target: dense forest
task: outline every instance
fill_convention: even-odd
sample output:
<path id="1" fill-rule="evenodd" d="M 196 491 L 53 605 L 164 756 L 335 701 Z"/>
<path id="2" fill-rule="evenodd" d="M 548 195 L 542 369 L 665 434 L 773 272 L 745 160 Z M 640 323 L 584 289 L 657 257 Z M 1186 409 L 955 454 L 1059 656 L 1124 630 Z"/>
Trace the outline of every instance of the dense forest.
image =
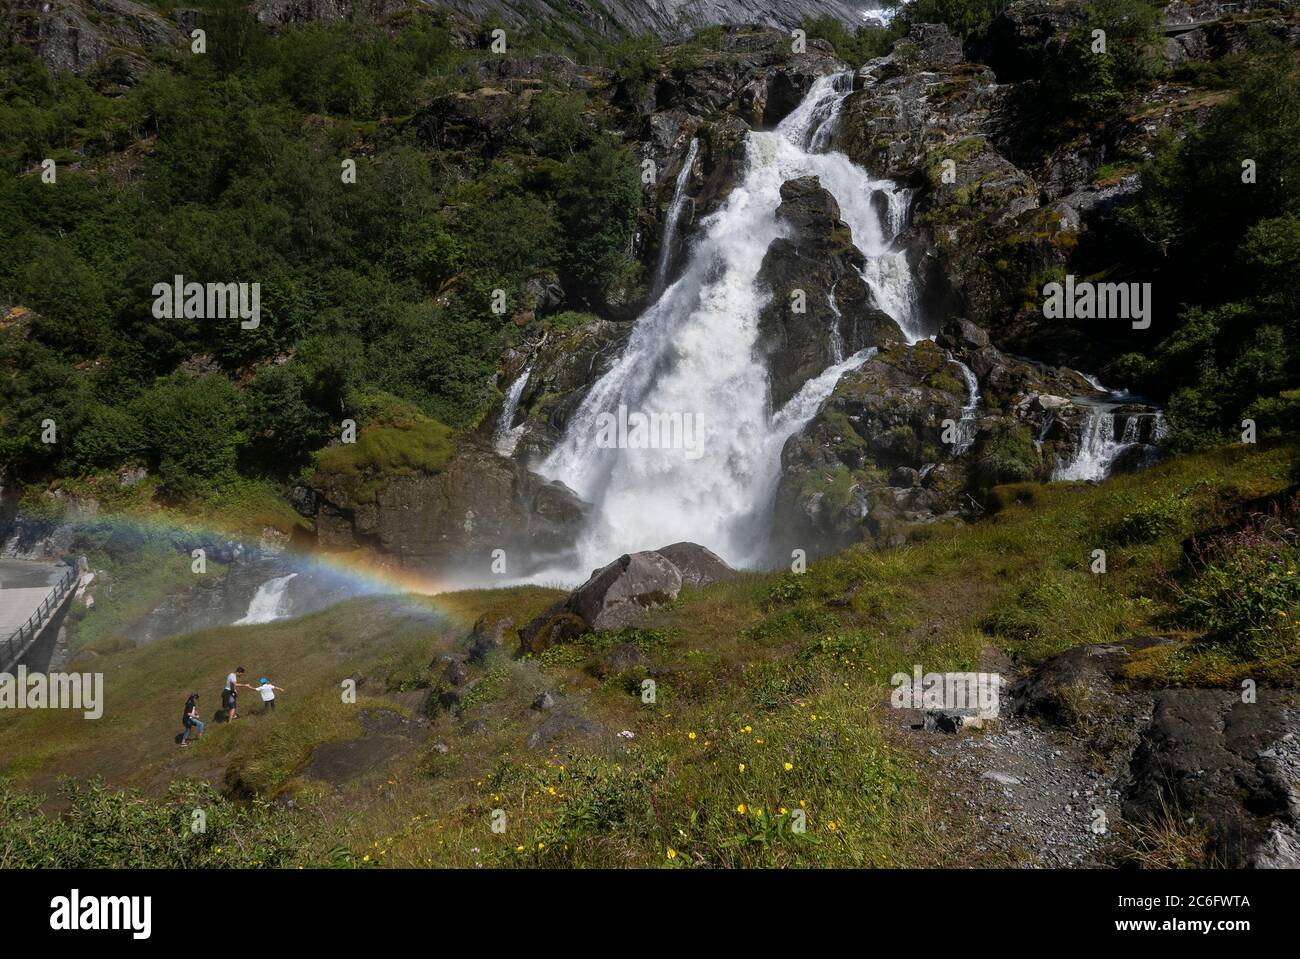
<path id="1" fill-rule="evenodd" d="M 433 98 L 474 82 L 473 51 L 460 50 L 434 18 L 419 18 L 391 37 L 371 24 L 318 25 L 273 34 L 253 24 L 236 4 L 210 12 L 212 56 L 177 55 L 125 89 L 108 77 L 51 77 L 28 48 L 11 44 L 3 49 L 3 147 L 1 299 L 34 311 L 30 328 L 12 324 L 3 335 L 4 460 L 21 476 L 79 475 L 142 459 L 159 469 L 168 487 L 183 495 L 228 482 L 239 473 L 287 475 L 325 443 L 339 421 L 402 399 L 452 428 L 474 423 L 489 403 L 496 358 L 516 333 L 508 315 L 492 311 L 491 290 L 504 289 L 514 298 L 522 281 L 540 273 L 557 273 L 578 303 L 636 269 L 626 250 L 640 196 L 636 165 L 624 143 L 584 123 L 580 98 L 547 94 L 510 150 L 494 157 L 453 158 L 418 142 L 412 117 Z M 152 317 L 152 285 L 174 275 L 260 280 L 262 318 L 258 329 Z M 53 418 L 71 442 L 43 446 L 37 424 Z M 45 184 L 31 168 L 46 156 L 59 162 L 56 185 Z M 343 157 L 357 159 L 356 184 L 343 184 Z"/>

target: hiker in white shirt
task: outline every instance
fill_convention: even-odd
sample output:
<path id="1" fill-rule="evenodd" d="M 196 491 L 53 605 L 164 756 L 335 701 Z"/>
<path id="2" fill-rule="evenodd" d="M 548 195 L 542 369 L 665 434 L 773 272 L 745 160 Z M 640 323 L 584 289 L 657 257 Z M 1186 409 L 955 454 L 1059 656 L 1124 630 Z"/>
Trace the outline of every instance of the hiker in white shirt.
<path id="1" fill-rule="evenodd" d="M 260 693 L 263 703 L 262 715 L 275 710 L 275 691 L 285 691 L 284 688 L 272 685 L 266 677 L 262 677 L 258 686 L 253 688 Z"/>

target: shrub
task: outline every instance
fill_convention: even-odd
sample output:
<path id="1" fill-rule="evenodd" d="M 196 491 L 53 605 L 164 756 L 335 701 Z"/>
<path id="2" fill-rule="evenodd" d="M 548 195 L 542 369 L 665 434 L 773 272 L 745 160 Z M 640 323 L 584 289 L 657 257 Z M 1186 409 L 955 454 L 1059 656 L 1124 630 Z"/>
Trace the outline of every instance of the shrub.
<path id="1" fill-rule="evenodd" d="M 150 799 L 130 791 L 114 791 L 97 781 L 86 783 L 65 780 L 59 790 L 68 807 L 60 816 L 47 816 L 40 811 L 41 797 L 17 790 L 9 781 L 0 779 L 0 868 L 45 868 L 68 869 L 138 868 L 283 867 L 294 863 L 301 853 L 298 826 L 290 814 L 267 803 L 237 804 L 227 799 L 208 783 L 174 782 L 164 800 Z M 205 812 L 204 831 L 196 832 L 191 827 L 196 808 Z"/>
<path id="2" fill-rule="evenodd" d="M 1122 544 L 1147 543 L 1181 530 L 1189 519 L 1192 509 L 1191 504 L 1179 494 L 1170 493 L 1158 496 L 1146 498 L 1136 505 L 1128 509 L 1108 527 L 1106 533 L 1109 539 Z"/>
<path id="3" fill-rule="evenodd" d="M 244 441 L 244 397 L 235 385 L 220 375 L 195 377 L 180 373 L 158 383 L 132 403 L 132 412 L 143 425 L 147 450 L 165 484 L 172 492 L 187 496 L 211 489 L 234 478 L 238 452 Z"/>
<path id="4" fill-rule="evenodd" d="M 977 489 L 986 490 L 996 485 L 1012 482 L 1023 482 L 1035 478 L 1039 468 L 1039 458 L 1029 427 L 1004 421 L 997 424 L 991 432 L 982 439 L 973 472 L 974 483 Z"/>
<path id="5" fill-rule="evenodd" d="M 1178 590 L 1178 614 L 1184 623 L 1204 631 L 1203 641 L 1221 646 L 1236 658 L 1247 659 L 1300 656 L 1300 538 L 1294 525 L 1300 501 L 1292 500 L 1288 510 L 1250 518 L 1240 530 L 1195 541 L 1194 560 L 1197 572 L 1193 581 Z"/>
<path id="6" fill-rule="evenodd" d="M 368 400 L 369 413 L 358 428 L 355 443 L 341 444 L 320 452 L 317 457 L 318 468 L 326 472 L 354 478 L 369 474 L 400 471 L 415 472 L 437 472 L 445 466 L 452 453 L 451 432 L 445 425 L 424 415 L 412 406 L 380 393 Z"/>

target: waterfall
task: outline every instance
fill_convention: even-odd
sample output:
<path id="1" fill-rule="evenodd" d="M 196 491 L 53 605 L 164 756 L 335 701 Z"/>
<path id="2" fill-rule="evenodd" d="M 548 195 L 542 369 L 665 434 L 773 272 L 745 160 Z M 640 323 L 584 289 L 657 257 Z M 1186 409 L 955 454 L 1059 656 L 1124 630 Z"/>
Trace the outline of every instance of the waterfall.
<path id="1" fill-rule="evenodd" d="M 531 374 L 530 366 L 512 383 L 507 393 L 494 438 L 495 449 L 502 456 L 509 456 L 513 454 L 522 433 L 522 428 L 513 428 L 513 420 L 525 387 Z"/>
<path id="2" fill-rule="evenodd" d="M 841 362 L 844 358 L 844 347 L 842 329 L 842 314 L 839 308 L 832 288 L 827 294 L 829 306 L 835 316 L 835 320 L 830 333 L 830 341 L 832 358 L 835 363 Z"/>
<path id="3" fill-rule="evenodd" d="M 1162 410 L 1118 412 L 1126 404 L 1146 404 L 1141 397 L 1127 391 L 1107 389 L 1095 376 L 1080 372 L 1080 376 L 1105 397 L 1077 397 L 1074 403 L 1088 408 L 1078 447 L 1072 460 L 1054 471 L 1052 478 L 1056 480 L 1087 480 L 1098 481 L 1106 478 L 1121 454 L 1135 446 L 1145 446 L 1145 461 L 1149 464 L 1157 456 L 1157 446 L 1169 431 Z M 1041 434 L 1045 436 L 1055 418 L 1048 417 Z M 1117 417 L 1123 417 L 1123 425 L 1116 436 Z M 1142 423 L 1150 420 L 1150 428 L 1144 432 Z"/>
<path id="4" fill-rule="evenodd" d="M 907 204 L 893 182 L 874 179 L 840 152 L 811 152 L 812 145 L 827 143 L 840 106 L 852 87 L 850 73 L 817 80 L 801 104 L 772 131 L 750 132 L 745 145 L 745 170 L 722 207 L 702 221 L 681 274 L 640 317 L 617 362 L 591 388 L 569 420 L 565 435 L 538 469 L 543 476 L 564 482 L 593 505 L 593 518 L 578 547 L 583 568 L 590 569 L 621 553 L 688 539 L 707 546 L 735 565 L 753 565 L 763 561 L 771 523 L 770 503 L 779 480 L 781 447 L 814 416 L 842 373 L 864 363 L 869 353 L 857 353 L 809 381 L 779 412 L 768 408 L 768 371 L 757 349 L 759 313 L 768 301 L 755 282 L 766 250 L 786 229 L 775 216 L 783 182 L 813 174 L 836 199 L 855 243 L 871 263 L 884 258 L 892 263 L 865 275 L 877 302 L 914 340 L 919 334 L 911 304 L 915 299 L 905 258 L 891 249 L 895 224 L 883 222 L 872 196 L 885 193 L 885 210 Z M 697 416 L 703 442 L 694 449 L 602 449 L 596 442 L 598 418 L 621 405 L 645 414 Z"/>
<path id="5" fill-rule="evenodd" d="M 1093 411 L 1088 414 L 1081 435 L 1078 449 L 1073 460 L 1055 472 L 1053 479 L 1062 480 L 1099 480 L 1105 477 L 1120 448 L 1114 437 L 1115 418 L 1112 411 Z"/>
<path id="6" fill-rule="evenodd" d="M 1107 477 L 1111 469 L 1121 454 L 1136 446 L 1146 447 L 1146 462 L 1152 460 L 1156 453 L 1155 445 L 1165 435 L 1167 428 L 1162 413 L 1116 412 L 1114 407 L 1100 407 L 1089 412 L 1082 430 L 1078 449 L 1070 462 L 1053 473 L 1053 480 L 1101 480 Z M 1151 427 L 1144 438 L 1143 419 L 1151 420 Z M 1123 424 L 1117 435 L 1117 420 L 1122 418 Z"/>
<path id="7" fill-rule="evenodd" d="M 831 79 L 831 86 L 836 96 L 818 98 L 809 116 L 809 121 L 800 133 L 799 145 L 813 153 L 823 153 L 828 149 L 847 95 L 852 92 L 853 76 L 852 71 L 834 75 Z"/>
<path id="8" fill-rule="evenodd" d="M 949 358 L 960 367 L 967 388 L 968 396 L 967 403 L 962 407 L 957 429 L 957 441 L 954 445 L 953 453 L 954 457 L 964 455 L 973 445 L 976 435 L 976 415 L 980 402 L 980 392 L 977 378 L 971 369 L 964 363 L 953 359 L 949 353 Z"/>
<path id="9" fill-rule="evenodd" d="M 699 146 L 698 138 L 692 138 L 681 168 L 675 183 L 674 192 L 667 213 L 660 243 L 659 257 L 651 288 L 652 295 L 658 295 L 663 289 L 671 263 L 671 256 L 678 223 L 685 201 L 685 189 L 690 177 Z"/>
<path id="10" fill-rule="evenodd" d="M 871 289 L 877 306 L 897 321 L 909 343 L 915 343 L 925 335 L 921 325 L 915 285 L 905 250 L 895 248 L 895 242 L 909 224 L 912 191 L 891 184 L 880 192 L 886 200 L 884 222 L 876 243 L 863 247 L 867 259 L 861 274 Z"/>
<path id="11" fill-rule="evenodd" d="M 275 577 L 262 584 L 251 599 L 245 616 L 235 622 L 234 625 L 246 625 L 267 623 L 288 617 L 290 608 L 286 591 L 289 583 L 298 573 L 291 573 L 286 575 Z"/>

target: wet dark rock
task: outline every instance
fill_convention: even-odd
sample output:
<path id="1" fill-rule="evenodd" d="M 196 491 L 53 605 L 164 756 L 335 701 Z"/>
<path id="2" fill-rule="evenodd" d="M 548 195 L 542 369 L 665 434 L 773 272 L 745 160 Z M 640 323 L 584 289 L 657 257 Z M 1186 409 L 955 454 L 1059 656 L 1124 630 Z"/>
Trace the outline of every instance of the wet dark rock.
<path id="1" fill-rule="evenodd" d="M 1212 857 L 1228 868 L 1255 866 L 1300 866 L 1289 838 L 1300 823 L 1293 797 L 1300 780 L 1290 745 L 1298 732 L 1295 711 L 1269 690 L 1259 690 L 1257 702 L 1243 703 L 1240 692 L 1203 689 L 1169 689 L 1157 693 L 1153 715 L 1133 758 L 1123 806 L 1125 819 L 1136 824 L 1159 828 L 1170 818 L 1207 831 Z"/>
<path id="2" fill-rule="evenodd" d="M 530 462 L 544 458 L 560 440 L 570 417 L 581 403 L 589 387 L 616 361 L 632 325 L 594 318 L 590 321 L 571 329 L 539 335 L 537 345 L 529 348 L 515 360 L 508 379 L 512 382 L 527 367 L 531 369 L 530 377 L 521 395 L 515 421 L 524 427 L 515 450 L 515 460 Z M 494 425 L 497 420 L 493 415 L 486 421 Z"/>
<path id="3" fill-rule="evenodd" d="M 310 487 L 317 498 L 316 539 L 325 548 L 371 547 L 408 565 L 466 568 L 466 557 L 479 557 L 484 574 L 490 569 L 492 550 L 505 548 L 512 572 L 525 572 L 530 566 L 571 546 L 588 507 L 562 484 L 546 481 L 519 464 L 485 448 L 465 442 L 442 471 L 394 473 L 379 479 L 377 490 L 374 477 L 318 471 Z"/>
<path id="4" fill-rule="evenodd" d="M 853 242 L 850 228 L 840 217 L 840 206 L 814 175 L 785 182 L 776 216 L 790 227 L 790 235 L 772 241 L 759 270 L 759 282 L 772 297 L 759 316 L 760 348 L 768 360 L 773 408 L 780 408 L 809 380 L 841 358 L 867 347 L 902 340 L 897 324 L 876 306 L 860 271 L 866 259 Z M 838 355 L 833 342 L 837 330 L 841 343 Z"/>
<path id="5" fill-rule="evenodd" d="M 954 472 L 952 496 L 916 484 L 923 466 L 952 458 L 942 440 L 944 418 L 956 419 L 966 399 L 963 380 L 943 350 L 926 339 L 912 346 L 897 344 L 882 350 L 857 369 L 845 374 L 815 418 L 800 433 L 788 440 L 782 454 L 782 474 L 777 493 L 778 537 L 785 546 L 828 552 L 869 536 L 883 542 L 896 542 L 911 518 L 929 521 L 953 507 L 963 476 Z M 893 484 L 895 474 L 902 482 Z"/>

